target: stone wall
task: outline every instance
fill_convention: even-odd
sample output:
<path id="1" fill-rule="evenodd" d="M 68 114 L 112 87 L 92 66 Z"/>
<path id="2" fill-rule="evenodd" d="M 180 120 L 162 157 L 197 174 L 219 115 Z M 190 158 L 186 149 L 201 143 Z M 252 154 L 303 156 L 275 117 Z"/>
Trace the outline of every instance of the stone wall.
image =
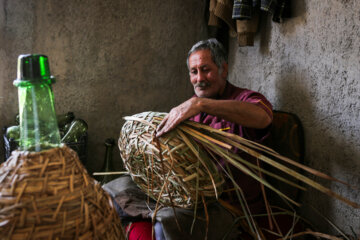
<path id="1" fill-rule="evenodd" d="M 280 24 L 272 22 L 270 16 L 263 16 L 260 28 L 256 38 L 254 47 L 245 47 L 239 48 L 235 39 L 230 40 L 230 81 L 240 86 L 260 91 L 272 102 L 275 109 L 296 113 L 302 121 L 305 131 L 306 164 L 356 186 L 360 185 L 360 77 L 360 2 L 355 0 L 344 1 L 334 0 L 321 1 L 315 0 L 295 0 L 293 8 L 293 17 Z M 323 214 L 328 217 L 347 232 L 351 233 L 351 226 L 356 233 L 360 234 L 360 210 L 355 210 L 316 191 L 310 191 L 303 194 L 303 202 L 307 205 L 311 203 Z M 360 193 L 338 184 L 326 185 L 349 199 L 360 203 Z M 331 228 L 312 210 L 308 207 L 301 209 L 303 213 L 315 223 L 321 229 L 327 231 Z"/>

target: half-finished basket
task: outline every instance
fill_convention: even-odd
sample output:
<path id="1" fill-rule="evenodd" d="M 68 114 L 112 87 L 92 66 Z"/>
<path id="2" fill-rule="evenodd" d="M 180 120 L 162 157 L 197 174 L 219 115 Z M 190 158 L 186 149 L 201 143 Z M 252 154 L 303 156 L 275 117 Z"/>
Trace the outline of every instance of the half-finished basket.
<path id="1" fill-rule="evenodd" d="M 124 117 L 126 121 L 122 128 L 118 142 L 120 153 L 126 167 L 135 183 L 146 193 L 151 197 L 162 204 L 168 206 L 175 206 L 185 208 L 191 208 L 198 203 L 201 203 L 203 199 L 209 200 L 214 199 L 221 193 L 224 180 L 210 156 L 200 145 L 186 134 L 178 129 L 167 134 L 159 138 L 155 138 L 155 131 L 162 118 L 166 114 L 154 112 L 145 112 L 128 117 Z"/>

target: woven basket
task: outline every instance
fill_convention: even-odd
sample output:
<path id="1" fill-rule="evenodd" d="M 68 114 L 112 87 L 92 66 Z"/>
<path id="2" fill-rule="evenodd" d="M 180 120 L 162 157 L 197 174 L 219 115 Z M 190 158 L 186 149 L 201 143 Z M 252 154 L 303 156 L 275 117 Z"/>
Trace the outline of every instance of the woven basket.
<path id="1" fill-rule="evenodd" d="M 149 112 L 145 112 L 124 118 L 126 121 L 122 128 L 118 143 L 120 149 L 120 153 L 126 167 L 135 183 L 146 193 L 151 197 L 163 205 L 170 206 L 175 206 L 183 208 L 192 208 L 198 203 L 202 203 L 202 196 L 208 201 L 217 197 L 221 193 L 224 180 L 221 174 L 218 170 L 206 151 L 185 133 L 178 129 L 167 134 L 159 138 L 155 138 L 155 130 L 164 115 L 163 113 Z M 189 146 L 193 146 L 197 151 L 192 150 Z"/>
<path id="2" fill-rule="evenodd" d="M 125 239 L 119 218 L 112 204 L 111 198 L 102 189 L 88 174 L 74 151 L 64 146 L 40 152 L 28 152 L 14 151 L 9 159 L 0 166 L 0 239 L 102 239 Z"/>

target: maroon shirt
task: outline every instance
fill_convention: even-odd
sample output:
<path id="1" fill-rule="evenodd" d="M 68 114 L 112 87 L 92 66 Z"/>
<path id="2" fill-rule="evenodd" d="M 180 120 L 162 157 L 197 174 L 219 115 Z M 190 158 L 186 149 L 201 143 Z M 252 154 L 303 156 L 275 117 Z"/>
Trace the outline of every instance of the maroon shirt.
<path id="1" fill-rule="evenodd" d="M 219 117 L 204 113 L 200 113 L 189 119 L 193 121 L 203 123 L 217 129 L 221 129 L 224 131 L 238 135 L 247 139 L 261 143 L 269 134 L 270 126 L 264 129 L 256 129 L 244 127 L 235 123 L 230 122 Z M 251 177 L 234 167 L 230 167 L 235 180 L 242 189 L 252 213 L 258 213 L 263 211 L 263 201 L 260 184 Z M 251 90 L 239 88 L 227 82 L 224 92 L 221 96 L 216 99 L 221 100 L 234 100 L 251 103 L 264 109 L 268 115 L 272 118 L 272 106 L 268 100 L 261 94 Z M 224 195 L 223 193 L 222 197 L 235 205 L 239 203 L 234 194 Z M 244 158 L 253 163 L 256 164 L 256 160 L 235 149 L 234 151 L 239 154 Z M 228 178 L 226 188 L 234 188 L 231 182 Z M 224 158 L 219 160 L 222 164 L 225 162 Z"/>

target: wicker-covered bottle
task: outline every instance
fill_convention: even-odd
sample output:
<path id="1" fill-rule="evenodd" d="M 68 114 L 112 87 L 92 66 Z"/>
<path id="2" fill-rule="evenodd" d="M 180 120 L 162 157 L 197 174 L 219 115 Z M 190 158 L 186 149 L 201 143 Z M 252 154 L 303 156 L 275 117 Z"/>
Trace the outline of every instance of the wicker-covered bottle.
<path id="1" fill-rule="evenodd" d="M 13 151 L 11 157 L 0 166 L 0 239 L 125 239 L 122 229 L 120 220 L 115 210 L 109 195 L 104 192 L 99 184 L 91 178 L 77 156 L 76 152 L 61 144 L 54 106 L 54 101 L 51 86 L 55 79 L 50 75 L 48 59 L 45 55 L 20 55 L 18 62 L 18 78 L 13 82 L 19 89 L 20 129 L 20 151 Z"/>

